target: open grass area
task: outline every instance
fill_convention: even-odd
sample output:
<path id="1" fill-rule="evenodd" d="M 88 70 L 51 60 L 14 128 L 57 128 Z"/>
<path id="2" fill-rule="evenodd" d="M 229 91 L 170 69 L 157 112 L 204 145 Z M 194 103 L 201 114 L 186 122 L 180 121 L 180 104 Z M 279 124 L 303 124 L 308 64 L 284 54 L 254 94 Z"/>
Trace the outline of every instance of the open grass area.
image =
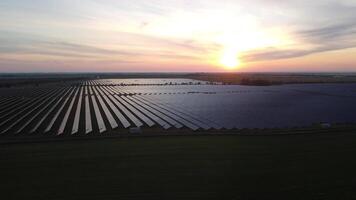
<path id="1" fill-rule="evenodd" d="M 93 140 L 48 142 L 44 143 L 6 144 L 0 145 L 0 177 L 1 199 L 138 199 L 297 199 L 351 199 L 356 198 L 356 193 L 354 189 L 356 185 L 356 133 L 298 135 L 252 136 L 183 136 L 120 138 Z"/>

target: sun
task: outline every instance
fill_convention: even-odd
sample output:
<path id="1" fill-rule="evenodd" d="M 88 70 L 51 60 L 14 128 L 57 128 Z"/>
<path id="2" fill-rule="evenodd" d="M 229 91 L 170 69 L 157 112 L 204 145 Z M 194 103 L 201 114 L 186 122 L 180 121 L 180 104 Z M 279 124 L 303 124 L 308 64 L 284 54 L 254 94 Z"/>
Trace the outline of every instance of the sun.
<path id="1" fill-rule="evenodd" d="M 220 60 L 220 64 L 224 66 L 226 69 L 231 70 L 237 69 L 240 65 L 241 63 L 238 57 L 238 53 L 235 51 L 225 51 L 221 56 Z"/>

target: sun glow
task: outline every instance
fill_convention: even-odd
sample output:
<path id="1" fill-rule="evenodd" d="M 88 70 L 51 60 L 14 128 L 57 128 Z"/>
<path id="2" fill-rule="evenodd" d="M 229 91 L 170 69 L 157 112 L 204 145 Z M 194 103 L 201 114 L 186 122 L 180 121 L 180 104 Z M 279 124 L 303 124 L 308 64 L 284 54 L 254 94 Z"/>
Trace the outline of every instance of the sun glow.
<path id="1" fill-rule="evenodd" d="M 227 51 L 225 51 L 221 56 L 220 60 L 220 64 L 222 64 L 226 69 L 231 70 L 235 69 L 240 66 L 241 63 L 238 57 L 238 55 L 237 51 L 229 50 Z"/>
<path id="2" fill-rule="evenodd" d="M 216 37 L 216 43 L 222 45 L 222 53 L 219 54 L 218 58 L 218 62 L 228 70 L 233 70 L 241 66 L 242 62 L 239 58 L 239 56 L 244 57 L 245 53 L 251 51 L 251 50 L 262 49 L 269 47 L 283 46 L 284 45 L 290 43 L 290 40 L 283 35 L 278 33 L 276 30 L 272 31 L 263 30 L 262 28 L 255 28 L 250 30 L 231 32 L 228 31 Z M 244 60 L 242 61 L 249 62 Z"/>

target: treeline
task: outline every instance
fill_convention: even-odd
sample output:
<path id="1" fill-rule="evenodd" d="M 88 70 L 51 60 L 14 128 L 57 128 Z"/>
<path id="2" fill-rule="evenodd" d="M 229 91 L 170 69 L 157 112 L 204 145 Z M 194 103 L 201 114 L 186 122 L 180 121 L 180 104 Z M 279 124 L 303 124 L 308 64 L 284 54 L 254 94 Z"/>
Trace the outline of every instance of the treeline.
<path id="1" fill-rule="evenodd" d="M 39 78 L 31 78 L 27 79 L 0 79 L 0 88 L 7 88 L 23 86 L 39 86 L 43 84 L 58 83 L 63 83 L 76 82 L 80 80 L 85 80 L 85 78 Z"/>
<path id="2" fill-rule="evenodd" d="M 321 83 L 356 83 L 356 74 L 352 73 L 348 74 L 336 74 L 327 73 L 329 74 L 321 73 L 317 74 L 303 73 L 195 73 L 188 76 L 189 78 L 203 81 L 216 82 L 227 85 L 245 85 L 266 86 L 270 85 L 291 84 Z"/>
<path id="3" fill-rule="evenodd" d="M 268 80 L 258 79 L 243 78 L 242 80 L 241 78 L 240 84 L 243 85 L 248 85 L 263 86 L 275 85 L 277 83 L 272 83 L 272 82 Z"/>

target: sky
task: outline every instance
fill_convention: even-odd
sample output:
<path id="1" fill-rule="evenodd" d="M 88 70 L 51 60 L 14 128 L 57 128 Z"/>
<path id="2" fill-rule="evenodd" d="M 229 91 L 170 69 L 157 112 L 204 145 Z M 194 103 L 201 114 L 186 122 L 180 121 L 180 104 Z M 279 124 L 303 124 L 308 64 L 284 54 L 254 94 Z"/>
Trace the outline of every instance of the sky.
<path id="1" fill-rule="evenodd" d="M 235 0 L 68 0 L 0 0 L 0 72 L 222 72 L 227 71 L 250 72 L 356 72 L 356 0 Z"/>

